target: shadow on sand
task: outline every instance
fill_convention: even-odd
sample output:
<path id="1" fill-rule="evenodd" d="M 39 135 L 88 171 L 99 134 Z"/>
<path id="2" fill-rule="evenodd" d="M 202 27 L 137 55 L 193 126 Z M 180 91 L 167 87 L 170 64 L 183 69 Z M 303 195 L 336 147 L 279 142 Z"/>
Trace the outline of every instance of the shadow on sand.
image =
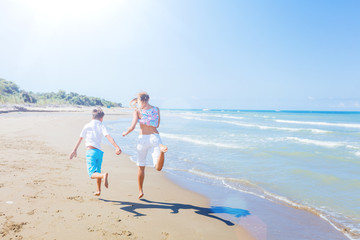
<path id="1" fill-rule="evenodd" d="M 171 214 L 177 214 L 181 210 L 194 210 L 195 213 L 208 217 L 219 220 L 223 222 L 229 226 L 235 225 L 232 222 L 212 214 L 219 214 L 224 213 L 232 215 L 237 218 L 244 217 L 250 215 L 250 211 L 246 210 L 227 207 L 216 206 L 212 206 L 209 208 L 200 207 L 188 204 L 162 202 L 152 201 L 145 199 L 140 200 L 144 203 L 132 202 L 120 201 L 108 200 L 100 198 L 99 200 L 106 202 L 115 203 L 115 205 L 121 205 L 120 209 L 128 212 L 133 214 L 137 217 L 142 216 L 147 216 L 139 211 L 142 209 L 167 209 L 171 210 Z"/>

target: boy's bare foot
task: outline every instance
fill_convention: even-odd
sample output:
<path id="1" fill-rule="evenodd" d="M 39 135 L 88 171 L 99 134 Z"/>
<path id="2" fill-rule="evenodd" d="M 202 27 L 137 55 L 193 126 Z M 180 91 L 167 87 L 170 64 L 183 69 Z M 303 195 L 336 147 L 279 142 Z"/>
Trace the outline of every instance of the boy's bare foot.
<path id="1" fill-rule="evenodd" d="M 94 196 L 100 196 L 101 192 L 99 191 L 97 192 L 96 193 L 95 191 Z"/>
<path id="2" fill-rule="evenodd" d="M 108 181 L 108 173 L 106 172 L 104 176 L 104 185 L 107 189 L 109 184 Z"/>
<path id="3" fill-rule="evenodd" d="M 141 191 L 139 194 L 139 197 L 137 198 L 141 199 L 144 195 L 143 191 L 142 193 Z"/>
<path id="4" fill-rule="evenodd" d="M 165 152 L 164 153 L 168 151 L 168 147 L 162 144 L 160 144 L 160 148 L 161 152 Z"/>

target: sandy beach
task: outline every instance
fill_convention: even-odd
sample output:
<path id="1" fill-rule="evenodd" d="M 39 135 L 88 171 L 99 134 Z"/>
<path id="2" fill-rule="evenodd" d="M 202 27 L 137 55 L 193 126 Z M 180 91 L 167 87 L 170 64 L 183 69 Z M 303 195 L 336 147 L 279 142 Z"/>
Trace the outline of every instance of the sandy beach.
<path id="1" fill-rule="evenodd" d="M 254 239 L 245 229 L 212 213 L 208 199 L 198 194 L 182 188 L 167 179 L 163 173 L 150 168 L 146 168 L 145 197 L 141 200 L 137 200 L 137 166 L 124 154 L 117 156 L 111 147 L 104 143 L 104 152 L 103 171 L 109 172 L 109 189 L 103 188 L 100 198 L 92 195 L 95 190 L 95 181 L 89 178 L 86 171 L 84 143 L 80 146 L 77 159 L 69 160 L 69 156 L 84 124 L 91 120 L 90 110 L 86 109 L 84 111 L 68 112 L 16 112 L 0 114 L 0 145 L 1 153 L 0 160 L 1 170 L 0 189 L 0 235 L 1 239 L 210 239 Z M 116 119 L 122 116 L 128 116 L 129 112 L 122 110 L 106 110 L 105 121 Z"/>

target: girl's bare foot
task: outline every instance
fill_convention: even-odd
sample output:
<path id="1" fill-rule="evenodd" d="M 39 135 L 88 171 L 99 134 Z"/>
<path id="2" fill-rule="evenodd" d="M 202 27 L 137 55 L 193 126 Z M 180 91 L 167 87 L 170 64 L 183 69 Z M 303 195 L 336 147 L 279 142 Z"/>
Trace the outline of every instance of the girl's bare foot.
<path id="1" fill-rule="evenodd" d="M 106 172 L 104 176 L 104 185 L 107 189 L 108 187 L 108 183 L 109 185 L 108 180 L 108 173 Z"/>
<path id="2" fill-rule="evenodd" d="M 100 196 L 101 192 L 99 191 L 97 192 L 96 193 L 95 191 L 94 196 Z"/>
<path id="3" fill-rule="evenodd" d="M 141 199 L 144 195 L 143 191 L 142 193 L 141 191 L 139 194 L 139 197 L 137 198 Z"/>
<path id="4" fill-rule="evenodd" d="M 161 151 L 160 154 L 159 159 L 157 161 L 156 165 L 154 166 L 156 170 L 161 171 L 163 167 L 165 159 L 165 154 L 168 150 L 168 147 L 162 144 L 159 144 L 160 150 Z"/>
<path id="5" fill-rule="evenodd" d="M 165 152 L 164 153 L 168 151 L 168 147 L 162 144 L 160 144 L 160 148 L 161 152 Z"/>

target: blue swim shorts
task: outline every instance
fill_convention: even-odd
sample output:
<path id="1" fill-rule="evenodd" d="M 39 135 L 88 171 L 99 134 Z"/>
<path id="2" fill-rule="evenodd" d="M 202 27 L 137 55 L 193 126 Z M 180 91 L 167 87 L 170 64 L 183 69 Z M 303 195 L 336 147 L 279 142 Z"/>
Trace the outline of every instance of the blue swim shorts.
<path id="1" fill-rule="evenodd" d="M 101 167 L 103 159 L 103 153 L 101 150 L 97 149 L 88 149 L 86 153 L 86 158 L 88 173 L 90 177 L 91 177 L 93 173 L 98 172 L 96 173 L 101 173 Z"/>

